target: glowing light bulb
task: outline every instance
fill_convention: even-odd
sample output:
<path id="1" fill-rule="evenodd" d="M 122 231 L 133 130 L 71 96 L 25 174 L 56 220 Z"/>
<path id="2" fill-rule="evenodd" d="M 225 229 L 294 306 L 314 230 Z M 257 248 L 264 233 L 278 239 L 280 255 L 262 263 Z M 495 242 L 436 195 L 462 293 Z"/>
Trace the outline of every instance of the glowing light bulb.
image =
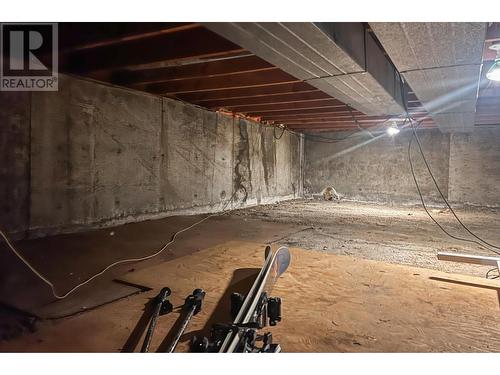
<path id="1" fill-rule="evenodd" d="M 400 132 L 400 130 L 396 127 L 391 127 L 387 128 L 387 134 L 391 136 L 394 136 Z"/>

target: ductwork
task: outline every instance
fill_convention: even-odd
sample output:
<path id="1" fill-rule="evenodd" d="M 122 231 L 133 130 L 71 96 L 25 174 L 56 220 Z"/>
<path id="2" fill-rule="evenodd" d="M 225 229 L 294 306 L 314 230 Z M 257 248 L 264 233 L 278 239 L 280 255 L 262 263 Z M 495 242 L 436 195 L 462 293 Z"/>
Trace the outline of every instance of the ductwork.
<path id="1" fill-rule="evenodd" d="M 401 89 L 398 73 L 377 43 L 361 23 L 205 23 L 206 27 L 248 50 L 263 59 L 297 78 L 305 81 L 315 87 L 366 114 L 373 115 L 401 114 L 403 111 Z"/>
<path id="2" fill-rule="evenodd" d="M 371 28 L 395 65 L 423 105 L 432 116 L 442 132 L 469 132 L 473 130 L 478 87 L 482 60 L 482 55 L 487 23 L 370 23 Z"/>

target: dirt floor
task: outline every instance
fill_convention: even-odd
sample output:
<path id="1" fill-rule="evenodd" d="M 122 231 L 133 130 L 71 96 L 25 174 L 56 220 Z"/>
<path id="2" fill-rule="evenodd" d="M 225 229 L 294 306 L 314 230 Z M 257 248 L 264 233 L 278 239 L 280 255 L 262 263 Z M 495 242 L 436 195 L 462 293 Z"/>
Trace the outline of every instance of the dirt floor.
<path id="1" fill-rule="evenodd" d="M 387 206 L 347 201 L 296 200 L 273 205 L 255 207 L 236 211 L 232 215 L 254 220 L 258 219 L 266 222 L 294 224 L 302 228 L 281 238 L 277 243 L 308 249 L 320 250 L 330 253 L 353 256 L 399 264 L 404 264 L 449 272 L 460 273 L 484 277 L 489 268 L 438 261 L 436 255 L 438 251 L 457 252 L 480 255 L 495 256 L 493 252 L 470 242 L 458 241 L 445 235 L 431 220 L 420 206 Z M 500 245 L 500 211 L 493 209 L 470 209 L 454 209 L 462 222 L 472 231 L 482 238 L 494 244 Z M 457 222 L 449 210 L 434 208 L 429 210 L 434 218 L 452 234 L 466 239 L 475 240 Z"/>
<path id="2" fill-rule="evenodd" d="M 299 329 L 292 335 L 293 327 L 287 324 L 277 328 L 291 351 L 498 351 L 500 346 L 484 332 L 476 340 L 453 326 L 447 327 L 451 312 L 460 315 L 466 302 L 475 308 L 465 314 L 472 322 L 456 320 L 460 326 L 472 325 L 471 332 L 482 329 L 475 324 L 480 320 L 487 330 L 498 315 L 498 290 L 484 276 L 488 267 L 443 262 L 436 259 L 436 251 L 454 251 L 475 254 L 495 255 L 476 245 L 451 239 L 442 233 L 419 207 L 393 207 L 347 202 L 299 200 L 239 210 L 208 220 L 188 233 L 179 236 L 177 242 L 160 256 L 149 261 L 119 266 L 65 300 L 55 302 L 48 288 L 38 280 L 0 244 L 0 300 L 4 303 L 0 315 L 1 351 L 121 351 L 134 340 L 130 338 L 145 306 L 164 284 L 173 285 L 183 279 L 176 271 L 185 271 L 187 277 L 197 261 L 204 268 L 204 264 L 195 257 L 211 248 L 224 248 L 226 253 L 240 249 L 237 267 L 221 260 L 220 265 L 207 260 L 207 273 L 191 276 L 195 282 L 179 285 L 178 303 L 195 287 L 212 288 L 213 297 L 207 297 L 207 306 L 223 313 L 224 309 L 209 298 L 221 299 L 231 285 L 234 269 L 259 266 L 261 259 L 250 251 L 268 244 L 282 244 L 301 249 L 299 254 L 309 254 L 316 263 L 314 267 L 305 263 L 290 274 L 283 284 L 292 290 L 295 282 L 311 296 L 311 302 L 295 300 L 285 293 L 301 313 L 310 310 L 308 303 L 319 303 L 318 308 L 334 317 L 339 301 L 321 296 L 323 285 L 310 284 L 312 270 L 331 269 L 327 274 L 341 272 L 331 266 L 338 261 L 346 266 L 345 295 L 350 291 L 365 299 L 354 301 L 344 296 L 337 296 L 340 300 L 351 301 L 354 305 L 346 307 L 342 336 L 356 338 L 343 344 L 337 328 L 331 328 L 337 333 L 318 343 Z M 178 230 L 198 220 L 203 216 L 190 216 L 165 219 L 124 225 L 119 227 L 20 242 L 16 244 L 32 262 L 55 283 L 58 291 L 63 292 L 115 260 L 149 254 L 155 251 Z M 390 309 L 386 298 L 400 299 L 399 293 L 409 284 L 405 276 L 394 277 L 383 267 L 393 267 L 389 263 L 403 264 L 426 268 L 420 271 L 416 268 L 404 271 L 402 275 L 420 274 L 426 280 L 436 277 L 446 279 L 445 275 L 433 270 L 476 276 L 459 282 L 487 286 L 479 288 L 463 285 L 458 290 L 460 294 L 419 296 L 417 306 L 431 306 L 413 320 L 403 315 L 398 324 L 392 324 L 400 312 Z M 498 228 L 500 213 L 494 210 L 461 210 L 456 212 L 473 231 L 494 243 L 500 243 Z M 365 303 L 373 304 L 366 314 L 377 305 L 380 299 L 378 315 L 393 314 L 382 329 L 393 336 L 392 345 L 370 344 L 362 336 L 383 337 L 382 332 L 370 332 L 369 317 L 355 314 L 355 306 Z M 416 321 L 429 322 L 429 328 L 459 330 L 456 341 L 447 344 L 427 334 L 417 341 L 402 328 L 402 324 L 413 324 L 407 329 L 419 329 Z M 391 284 L 390 290 L 370 287 L 367 292 L 380 290 L 384 296 L 376 294 L 370 299 L 360 291 L 364 284 L 373 285 L 372 281 L 366 281 L 366 264 L 357 270 L 361 258 L 375 260 L 380 272 L 385 271 L 382 285 Z M 466 236 L 454 223 L 449 212 L 434 208 L 433 213 L 437 220 L 459 236 Z M 408 285 L 416 290 L 432 288 L 447 291 L 450 287 L 442 282 L 438 288 L 433 284 Z M 486 307 L 474 307 L 482 297 Z M 455 306 L 446 307 L 454 297 L 457 301 Z M 253 244 L 249 248 L 233 241 Z M 332 280 L 332 297 L 337 280 Z M 348 257 L 331 258 L 334 253 Z M 405 300 L 406 308 L 415 304 Z M 305 255 L 294 254 L 304 260 Z M 176 272 L 168 272 L 175 265 Z M 299 319 L 308 320 L 304 314 Z"/>

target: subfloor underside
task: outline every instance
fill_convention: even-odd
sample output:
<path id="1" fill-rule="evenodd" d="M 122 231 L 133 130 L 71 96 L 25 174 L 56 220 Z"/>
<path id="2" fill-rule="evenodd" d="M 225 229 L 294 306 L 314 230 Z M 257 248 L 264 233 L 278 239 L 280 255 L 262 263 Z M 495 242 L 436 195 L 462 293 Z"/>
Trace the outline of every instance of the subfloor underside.
<path id="1" fill-rule="evenodd" d="M 109 352 L 138 350 L 149 301 L 166 285 L 172 289 L 174 306 L 178 306 L 193 289 L 202 288 L 208 291 L 203 311 L 195 317 L 181 341 L 178 351 L 186 351 L 188 341 L 193 334 L 209 334 L 211 324 L 229 321 L 229 296 L 232 291 L 246 292 L 263 260 L 263 250 L 266 244 L 290 246 L 292 253 L 292 265 L 278 282 L 273 294 L 283 299 L 283 321 L 272 329 L 273 335 L 286 352 L 433 351 L 500 351 L 500 287 L 498 280 L 485 280 L 488 267 L 443 262 L 435 259 L 438 251 L 493 255 L 476 245 L 452 239 L 443 234 L 419 207 L 391 207 L 349 202 L 332 202 L 300 200 L 240 210 L 211 219 L 178 237 L 177 242 L 156 258 L 143 262 L 119 266 L 82 288 L 66 300 L 54 301 L 49 289 L 35 278 L 2 244 L 0 248 L 0 299 L 3 303 L 0 351 Z M 35 266 L 52 280 L 60 294 L 118 259 L 147 255 L 159 249 L 178 230 L 199 220 L 201 216 L 184 216 L 124 225 L 118 227 L 20 242 L 16 245 Z M 494 243 L 499 243 L 497 225 L 500 213 L 493 210 L 458 210 L 458 214 L 468 226 L 480 236 Z M 179 310 L 160 318 L 152 349 L 161 351 L 170 340 L 169 330 L 178 322 Z M 465 238 L 448 211 L 434 209 L 430 212 L 454 234 Z"/>

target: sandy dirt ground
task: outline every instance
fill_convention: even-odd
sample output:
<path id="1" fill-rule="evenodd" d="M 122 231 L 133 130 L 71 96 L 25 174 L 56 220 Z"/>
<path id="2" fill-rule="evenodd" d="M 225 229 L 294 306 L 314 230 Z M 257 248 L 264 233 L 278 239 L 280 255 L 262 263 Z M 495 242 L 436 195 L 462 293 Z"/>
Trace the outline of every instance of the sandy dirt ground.
<path id="1" fill-rule="evenodd" d="M 353 256 L 399 264 L 403 264 L 439 270 L 447 272 L 461 273 L 483 277 L 491 267 L 476 266 L 438 261 L 436 255 L 438 251 L 463 253 L 480 255 L 495 256 L 494 252 L 476 244 L 464 241 L 459 241 L 449 237 L 435 225 L 420 206 L 386 206 L 346 201 L 296 200 L 278 204 L 251 208 L 235 211 L 232 215 L 272 223 L 282 223 L 293 224 L 304 227 L 280 239 L 278 243 L 309 249 L 320 250 L 330 253 Z M 500 211 L 493 209 L 488 210 L 468 209 L 455 209 L 456 214 L 470 230 L 489 242 L 500 246 Z M 474 240 L 457 222 L 449 210 L 431 207 L 430 211 L 434 218 L 452 234 L 465 239 Z"/>
<path id="2" fill-rule="evenodd" d="M 135 284 L 115 285 L 114 279 L 126 280 L 131 276 L 161 264 L 167 264 L 213 246 L 233 241 L 247 241 L 260 244 L 281 244 L 323 254 L 344 255 L 351 259 L 367 259 L 483 278 L 489 267 L 443 262 L 436 259 L 436 252 L 443 251 L 490 255 L 495 254 L 474 244 L 449 238 L 436 227 L 420 207 L 400 206 L 385 206 L 345 201 L 296 200 L 277 204 L 243 209 L 208 220 L 188 233 L 181 235 L 173 246 L 156 258 L 140 263 L 132 263 L 117 267 L 83 288 L 62 303 L 54 301 L 49 289 L 32 275 L 8 250 L 4 245 L 0 243 L 0 300 L 8 310 L 0 310 L 0 340 L 5 341 L 4 351 L 17 336 L 34 337 L 32 332 L 43 335 L 43 327 L 61 324 L 72 317 L 96 313 L 117 304 L 130 303 L 136 296 L 144 307 L 143 297 L 156 293 L 151 277 Z M 158 249 L 178 230 L 200 219 L 203 215 L 176 217 L 130 224 L 117 227 L 20 242 L 16 244 L 33 264 L 53 281 L 60 293 L 67 290 L 113 261 L 150 254 Z M 500 243 L 498 227 L 500 212 L 493 210 L 460 209 L 456 212 L 474 232 L 492 243 Z M 466 238 L 472 238 L 459 228 L 448 210 L 435 208 L 430 211 L 439 222 L 456 235 Z M 55 317 L 70 315 L 70 318 L 45 320 L 30 315 Z M 96 344 L 95 348 L 79 346 L 77 350 L 94 351 L 103 347 Z M 65 350 L 54 345 L 51 350 Z M 12 306 L 29 314 L 12 310 Z M 222 270 L 214 268 L 215 276 Z M 22 350 L 22 346 L 15 345 L 18 350 Z M 104 351 L 115 351 L 109 347 Z M 137 303 L 129 308 L 137 308 Z"/>

